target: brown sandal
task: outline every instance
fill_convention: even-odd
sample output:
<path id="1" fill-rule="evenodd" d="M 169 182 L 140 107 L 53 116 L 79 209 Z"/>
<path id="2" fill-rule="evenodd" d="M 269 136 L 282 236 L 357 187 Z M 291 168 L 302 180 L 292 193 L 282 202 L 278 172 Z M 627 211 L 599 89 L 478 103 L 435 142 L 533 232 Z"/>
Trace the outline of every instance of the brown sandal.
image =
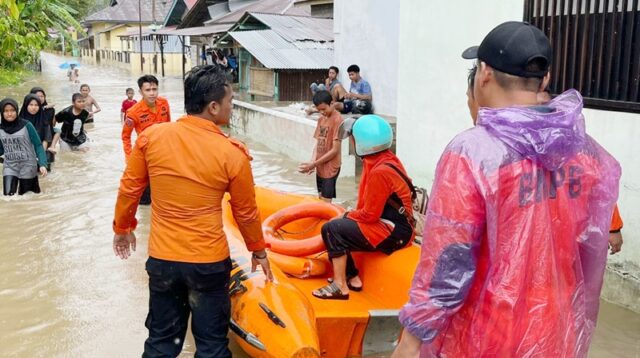
<path id="1" fill-rule="evenodd" d="M 335 283 L 332 283 L 323 287 L 322 287 L 317 290 L 312 292 L 312 295 L 320 299 L 337 300 L 349 300 L 349 294 L 343 294 L 340 289 Z"/>

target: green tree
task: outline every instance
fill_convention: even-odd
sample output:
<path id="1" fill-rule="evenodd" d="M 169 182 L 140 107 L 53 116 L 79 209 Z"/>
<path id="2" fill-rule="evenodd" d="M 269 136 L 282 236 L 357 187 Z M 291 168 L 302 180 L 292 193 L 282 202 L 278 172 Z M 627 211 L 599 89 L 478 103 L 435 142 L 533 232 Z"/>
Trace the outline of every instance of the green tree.
<path id="1" fill-rule="evenodd" d="M 81 30 L 79 22 L 74 17 L 79 13 L 61 0 L 0 0 L 0 33 L 3 34 L 0 46 L 0 66 L 11 68 L 19 67 L 27 63 L 32 63 L 37 57 L 40 51 L 46 46 L 48 37 L 48 29 L 56 29 L 62 34 L 68 37 L 66 29 L 71 26 Z"/>
<path id="2" fill-rule="evenodd" d="M 77 13 L 76 19 L 80 21 L 82 19 L 86 18 L 89 14 L 94 12 L 102 8 L 107 5 L 101 0 L 61 0 L 61 2 L 67 5 L 71 8 L 75 10 Z"/>

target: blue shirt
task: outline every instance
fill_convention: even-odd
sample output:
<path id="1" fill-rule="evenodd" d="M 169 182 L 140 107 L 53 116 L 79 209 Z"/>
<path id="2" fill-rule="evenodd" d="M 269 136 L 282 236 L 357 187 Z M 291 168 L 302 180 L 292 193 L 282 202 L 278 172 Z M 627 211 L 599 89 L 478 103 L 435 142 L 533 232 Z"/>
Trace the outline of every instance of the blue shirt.
<path id="1" fill-rule="evenodd" d="M 358 94 L 369 95 L 372 93 L 370 85 L 367 81 L 362 78 L 361 78 L 359 82 L 357 82 L 351 81 L 350 90 L 349 92 L 352 93 Z"/>

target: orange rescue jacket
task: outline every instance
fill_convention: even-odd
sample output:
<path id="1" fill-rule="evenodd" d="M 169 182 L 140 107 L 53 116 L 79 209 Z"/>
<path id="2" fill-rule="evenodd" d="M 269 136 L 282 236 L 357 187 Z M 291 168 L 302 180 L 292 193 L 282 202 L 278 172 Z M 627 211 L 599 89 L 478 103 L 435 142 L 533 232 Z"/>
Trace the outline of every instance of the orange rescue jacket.
<path id="1" fill-rule="evenodd" d="M 161 97 L 156 98 L 156 104 L 155 111 L 152 111 L 144 100 L 142 100 L 134 105 L 126 111 L 126 118 L 122 130 L 121 136 L 123 143 L 123 147 L 126 158 L 130 155 L 132 150 L 131 135 L 134 128 L 138 138 L 142 132 L 149 127 L 157 123 L 170 122 L 170 110 L 168 101 Z"/>
<path id="2" fill-rule="evenodd" d="M 223 228 L 221 202 L 226 192 L 230 193 L 230 204 L 236 221 L 249 251 L 257 251 L 265 248 L 261 225 L 255 197 L 254 185 L 248 152 L 242 144 L 228 137 L 212 122 L 193 116 L 185 116 L 175 122 L 156 125 L 141 133 L 132 152 L 121 180 L 116 206 L 113 227 L 115 233 L 121 234 L 133 231 L 138 223 L 135 217 L 139 199 L 146 186 L 150 183 L 153 195 L 149 244 L 149 255 L 154 258 L 180 262 L 199 263 L 219 262 L 229 257 L 229 248 Z"/>

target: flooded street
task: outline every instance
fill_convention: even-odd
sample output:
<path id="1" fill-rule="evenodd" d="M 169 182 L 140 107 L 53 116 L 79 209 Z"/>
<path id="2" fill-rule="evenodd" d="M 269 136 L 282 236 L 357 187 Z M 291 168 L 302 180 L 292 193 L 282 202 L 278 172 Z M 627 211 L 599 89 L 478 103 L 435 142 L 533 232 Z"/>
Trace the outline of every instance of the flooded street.
<path id="1" fill-rule="evenodd" d="M 127 87 L 137 88 L 135 81 L 137 77 L 122 69 L 83 65 L 80 69 L 80 81 L 91 86 L 93 96 L 102 108 L 88 134 L 91 140 L 91 149 L 87 154 L 65 153 L 57 156 L 52 173 L 40 182 L 44 194 L 0 198 L 0 235 L 2 242 L 0 259 L 0 357 L 140 357 L 147 332 L 144 324 L 148 301 L 147 277 L 144 267 L 147 246 L 149 207 L 139 208 L 138 250 L 127 262 L 116 259 L 111 249 L 113 211 L 119 181 L 124 165 L 121 140 L 119 111 Z M 589 357 L 640 357 L 640 315 L 603 302 L 597 332 Z M 295 173 L 297 163 L 258 144 L 247 140 L 254 157 L 253 168 L 257 184 L 294 192 L 315 194 L 315 177 Z M 67 81 L 66 72 L 57 68 L 64 58 L 43 54 L 43 73 L 21 86 L 1 91 L 2 97 L 12 97 L 20 102 L 32 86 L 41 86 L 46 90 L 48 102 L 54 104 L 57 112 L 70 105 L 72 93 L 78 89 Z M 160 79 L 160 95 L 169 99 L 173 121 L 183 113 L 182 87 L 180 78 Z M 340 180 L 338 188 L 339 201 L 351 203 L 357 194 L 354 180 Z M 194 351 L 193 340 L 188 338 L 182 356 L 191 357 Z M 244 356 L 235 348 L 236 356 Z"/>

